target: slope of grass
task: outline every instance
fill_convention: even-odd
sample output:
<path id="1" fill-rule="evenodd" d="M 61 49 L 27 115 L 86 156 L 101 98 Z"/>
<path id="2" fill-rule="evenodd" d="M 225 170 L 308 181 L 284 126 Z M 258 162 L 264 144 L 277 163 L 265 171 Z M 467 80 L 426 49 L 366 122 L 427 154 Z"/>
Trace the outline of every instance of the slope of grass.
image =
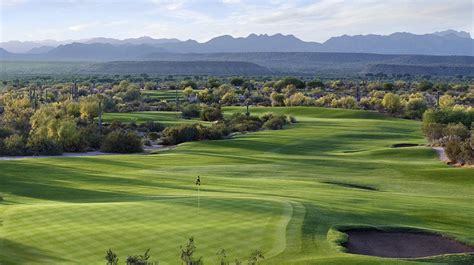
<path id="1" fill-rule="evenodd" d="M 472 217 L 474 210 L 473 169 L 448 167 L 437 159 L 436 153 L 426 147 L 392 148 L 394 143 L 424 143 L 419 122 L 387 118 L 372 112 L 296 107 L 292 108 L 252 108 L 251 113 L 278 112 L 295 116 L 299 122 L 284 130 L 249 133 L 228 140 L 185 143 L 171 151 L 153 155 L 135 155 L 65 158 L 31 159 L 0 162 L 0 191 L 6 199 L 0 205 L 0 259 L 3 264 L 70 264 L 104 264 L 105 249 L 111 248 L 117 251 L 123 263 L 127 255 L 138 254 L 151 247 L 152 260 L 159 260 L 161 264 L 179 264 L 179 246 L 184 244 L 187 237 L 194 236 L 198 247 L 197 256 L 203 256 L 206 264 L 217 264 L 216 252 L 222 248 L 226 249 L 230 258 L 246 259 L 252 250 L 260 248 L 266 256 L 265 264 L 427 264 L 419 261 L 378 258 L 345 253 L 326 237 L 331 227 L 349 225 L 416 227 L 440 232 L 472 244 L 474 240 Z M 197 175 L 201 175 L 200 209 L 194 180 Z M 226 115 L 245 109 L 233 107 L 225 109 Z M 351 188 L 347 185 L 371 187 L 377 190 Z M 150 112 L 153 121 L 158 114 Z M 346 185 L 334 185 L 329 183 L 342 183 Z"/>

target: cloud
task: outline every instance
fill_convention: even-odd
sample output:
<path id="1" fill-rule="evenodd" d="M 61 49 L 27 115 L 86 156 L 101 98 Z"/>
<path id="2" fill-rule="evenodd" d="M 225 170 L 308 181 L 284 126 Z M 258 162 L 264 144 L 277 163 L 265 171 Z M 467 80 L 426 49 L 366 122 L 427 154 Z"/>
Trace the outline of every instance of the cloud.
<path id="1" fill-rule="evenodd" d="M 88 23 L 86 24 L 81 24 L 70 26 L 68 28 L 69 31 L 77 32 L 82 31 L 86 29 L 94 26 L 98 24 L 96 23 Z"/>

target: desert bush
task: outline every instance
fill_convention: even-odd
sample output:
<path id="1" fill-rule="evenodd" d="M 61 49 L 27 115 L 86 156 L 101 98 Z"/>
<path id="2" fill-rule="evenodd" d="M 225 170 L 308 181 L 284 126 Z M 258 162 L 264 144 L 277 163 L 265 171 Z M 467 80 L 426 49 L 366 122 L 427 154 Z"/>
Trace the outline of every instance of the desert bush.
<path id="1" fill-rule="evenodd" d="M 211 125 L 213 126 L 207 127 L 202 127 L 200 135 L 200 139 L 218 140 L 223 138 L 229 135 L 230 131 L 223 123 L 220 123 L 216 124 Z"/>
<path id="2" fill-rule="evenodd" d="M 183 118 L 188 119 L 199 117 L 201 113 L 201 111 L 198 105 L 194 104 L 188 104 L 182 108 L 182 114 L 181 114 Z"/>
<path id="3" fill-rule="evenodd" d="M 111 132 L 107 134 L 101 147 L 101 151 L 105 152 L 114 153 L 131 153 L 142 152 L 143 148 L 141 139 L 136 133 L 132 131 L 128 131 L 119 129 Z"/>
<path id="4" fill-rule="evenodd" d="M 382 104 L 383 106 L 386 111 L 392 114 L 399 112 L 401 105 L 400 97 L 399 96 L 392 93 L 388 93 L 383 96 Z"/>
<path id="5" fill-rule="evenodd" d="M 428 141 L 432 143 L 436 141 L 442 137 L 443 135 L 443 131 L 444 127 L 442 124 L 431 122 L 433 123 L 423 123 L 422 131 L 428 140 Z"/>
<path id="6" fill-rule="evenodd" d="M 159 134 L 156 132 L 151 132 L 148 134 L 148 138 L 153 141 L 155 141 L 159 138 Z"/>
<path id="7" fill-rule="evenodd" d="M 470 136 L 470 132 L 464 125 L 460 123 L 454 124 L 455 123 L 450 123 L 444 128 L 443 129 L 443 136 L 448 137 L 459 137 L 460 140 L 464 140 L 469 138 Z"/>
<path id="8" fill-rule="evenodd" d="M 139 125 L 140 128 L 144 128 L 145 129 L 149 132 L 160 132 L 164 130 L 164 125 L 158 122 L 151 121 L 147 121 Z"/>
<path id="9" fill-rule="evenodd" d="M 44 138 L 36 136 L 33 135 L 28 138 L 27 147 L 30 153 L 34 155 L 58 155 L 62 154 L 63 150 L 61 144 L 53 140 L 48 138 Z"/>
<path id="10" fill-rule="evenodd" d="M 409 100 L 405 106 L 405 115 L 407 118 L 414 119 L 421 119 L 423 116 L 423 114 L 427 109 L 428 108 L 424 100 L 420 98 L 411 98 L 413 99 L 409 99 Z"/>
<path id="11" fill-rule="evenodd" d="M 3 139 L 0 138 L 0 156 L 6 155 L 5 154 L 5 147 Z"/>
<path id="12" fill-rule="evenodd" d="M 202 120 L 205 121 L 216 121 L 221 120 L 223 119 L 223 115 L 220 107 L 218 106 L 214 107 L 204 107 L 202 110 L 200 115 Z"/>
<path id="13" fill-rule="evenodd" d="M 16 156 L 25 155 L 26 153 L 26 144 L 24 138 L 19 135 L 15 134 L 8 137 L 3 140 L 4 150 L 4 155 Z"/>
<path id="14" fill-rule="evenodd" d="M 461 156 L 462 150 L 462 143 L 463 141 L 458 137 L 446 137 L 443 144 L 446 155 L 452 162 L 457 162 L 461 160 L 462 160 L 462 154 Z"/>
<path id="15" fill-rule="evenodd" d="M 0 128 L 0 139 L 3 139 L 13 134 L 11 131 L 5 128 Z"/>
<path id="16" fill-rule="evenodd" d="M 357 102 L 355 98 L 351 96 L 348 96 L 335 100 L 334 99 L 331 103 L 331 107 L 337 108 L 354 109 L 357 107 Z"/>
<path id="17" fill-rule="evenodd" d="M 256 131 L 260 129 L 262 125 L 262 121 L 257 117 L 253 116 L 249 116 L 239 113 L 235 113 L 226 121 L 226 125 L 230 128 L 231 131 L 235 132 Z"/>
<path id="18" fill-rule="evenodd" d="M 469 108 L 457 107 L 452 108 L 436 110 L 432 109 L 426 111 L 423 116 L 423 122 L 432 123 L 448 124 L 451 123 L 461 123 L 467 127 L 471 125 L 474 121 L 474 108 L 468 107 Z"/>
<path id="19" fill-rule="evenodd" d="M 287 124 L 287 120 L 285 116 L 283 115 L 277 115 L 264 122 L 262 126 L 263 129 L 276 130 L 282 129 L 283 127 L 283 126 Z"/>
<path id="20" fill-rule="evenodd" d="M 165 128 L 162 133 L 162 140 L 165 145 L 173 145 L 189 141 L 199 140 L 200 132 L 199 126 L 201 125 L 195 124 L 184 124 L 176 126 Z"/>

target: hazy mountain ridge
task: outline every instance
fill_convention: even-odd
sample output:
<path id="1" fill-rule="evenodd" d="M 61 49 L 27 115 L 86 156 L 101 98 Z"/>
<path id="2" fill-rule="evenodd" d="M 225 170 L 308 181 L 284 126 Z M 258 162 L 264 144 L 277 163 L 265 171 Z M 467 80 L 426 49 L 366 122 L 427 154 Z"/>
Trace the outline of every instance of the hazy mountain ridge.
<path id="1" fill-rule="evenodd" d="M 117 61 L 115 62 L 108 62 L 92 64 L 88 67 L 81 70 L 82 73 L 91 74 L 140 74 L 144 73 L 151 74 L 174 75 L 270 75 L 272 72 L 266 68 L 256 64 L 247 62 L 243 62 L 225 61 L 227 62 L 217 61 Z"/>
<path id="2" fill-rule="evenodd" d="M 266 52 L 336 52 L 359 53 L 404 54 L 449 55 L 463 55 L 474 56 L 474 41 L 467 32 L 448 30 L 429 34 L 420 35 L 400 32 L 387 35 L 359 35 L 351 36 L 345 35 L 331 38 L 323 43 L 307 42 L 299 39 L 292 35 L 277 34 L 273 35 L 261 34 L 262 35 L 251 34 L 246 37 L 235 38 L 228 35 L 219 36 L 203 43 L 193 40 L 181 41 L 177 39 L 155 39 L 148 37 L 133 38 L 121 40 L 110 38 L 96 38 L 58 45 L 55 49 L 43 52 L 44 58 L 48 59 L 48 55 L 62 53 L 66 58 L 83 57 L 89 57 L 94 54 L 98 54 L 101 47 L 96 44 L 107 44 L 121 47 L 110 47 L 123 57 L 113 58 L 117 60 L 124 59 L 123 52 L 129 52 L 125 58 L 138 58 L 144 54 L 127 46 L 140 46 L 151 53 L 161 52 L 180 53 L 227 53 Z M 6 43 L 0 43 L 0 47 L 12 51 L 7 48 L 15 45 L 32 47 L 32 43 L 10 42 Z M 85 45 L 91 45 L 89 49 L 84 47 L 81 52 L 90 52 L 90 54 L 72 54 L 78 52 L 76 43 L 81 43 Z M 30 53 L 39 53 L 34 47 L 29 49 Z M 56 59 L 66 59 L 55 56 Z M 54 50 L 61 50 L 60 53 Z M 69 54 L 66 49 L 70 49 Z M 119 53 L 119 49 L 124 50 Z M 133 55 L 133 51 L 138 52 Z M 94 51 L 95 46 L 98 50 Z"/>

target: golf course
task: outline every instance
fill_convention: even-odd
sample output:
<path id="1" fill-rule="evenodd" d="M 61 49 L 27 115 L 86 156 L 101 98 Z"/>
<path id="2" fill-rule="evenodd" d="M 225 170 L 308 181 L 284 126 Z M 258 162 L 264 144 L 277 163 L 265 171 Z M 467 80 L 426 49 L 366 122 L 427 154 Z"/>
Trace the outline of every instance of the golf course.
<path id="1" fill-rule="evenodd" d="M 344 246 L 347 241 L 346 229 L 375 228 L 382 230 L 420 230 L 444 236 L 470 246 L 474 245 L 474 170 L 468 167 L 452 167 L 440 161 L 437 153 L 425 144 L 420 121 L 400 119 L 372 111 L 334 109 L 313 107 L 250 107 L 250 113 L 258 115 L 270 112 L 296 117 L 297 123 L 287 125 L 281 130 L 266 130 L 233 135 L 230 139 L 187 142 L 168 150 L 155 153 L 89 157 L 30 158 L 0 162 L 0 264 L 106 264 L 105 253 L 111 248 L 123 264 L 128 255 L 139 255 L 150 249 L 150 260 L 163 265 L 181 264 L 180 249 L 192 236 L 197 247 L 194 257 L 202 257 L 204 264 L 218 264 L 217 252 L 225 248 L 229 262 L 237 259 L 246 261 L 253 250 L 261 250 L 265 258 L 261 264 L 474 264 L 474 254 L 453 254 L 414 258 L 381 257 L 349 253 Z M 104 121 L 155 121 L 167 124 L 181 123 L 179 116 L 168 111 L 104 114 Z M 245 107 L 223 107 L 224 116 L 245 111 Z M 200 176 L 199 194 L 194 181 Z"/>

